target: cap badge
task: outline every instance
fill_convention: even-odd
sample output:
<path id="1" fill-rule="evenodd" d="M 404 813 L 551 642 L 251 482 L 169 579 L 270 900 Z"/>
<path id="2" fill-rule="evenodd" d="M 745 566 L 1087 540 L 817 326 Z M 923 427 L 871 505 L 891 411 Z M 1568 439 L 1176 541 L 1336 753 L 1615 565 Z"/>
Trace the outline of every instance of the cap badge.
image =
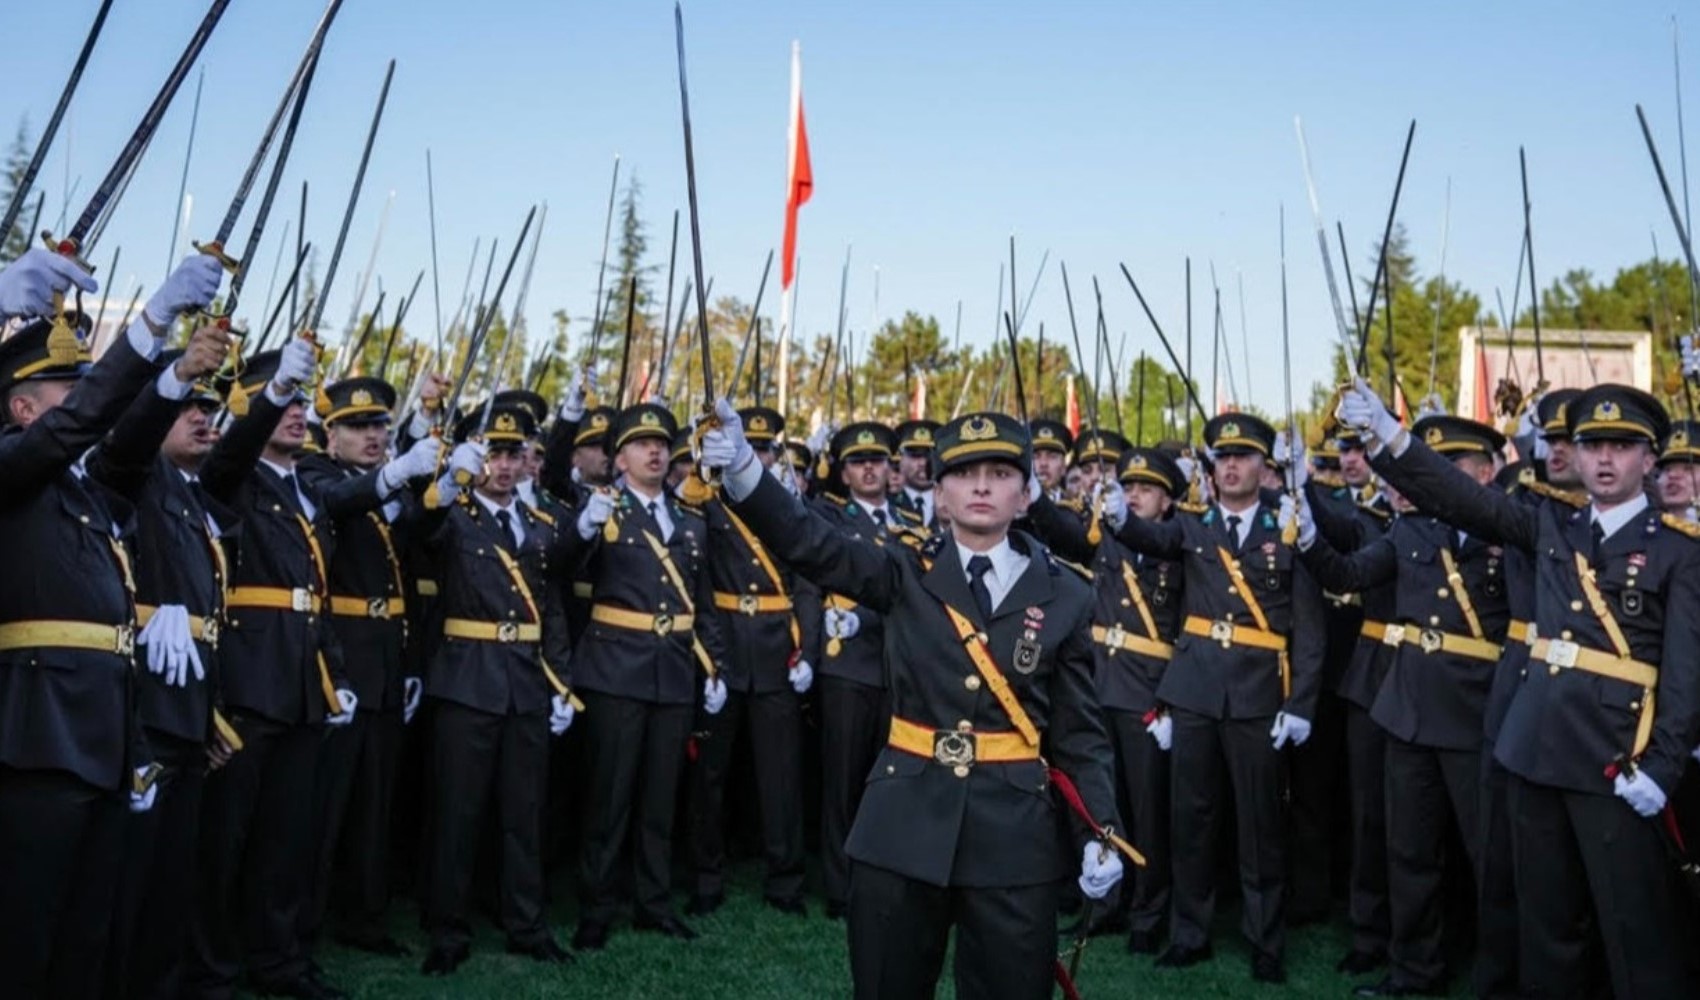
<path id="1" fill-rule="evenodd" d="M 749 425 L 749 430 L 756 432 L 767 432 L 769 429 L 769 423 L 766 417 L 760 414 L 752 416 Z"/>
<path id="2" fill-rule="evenodd" d="M 646 410 L 641 413 L 639 420 L 640 425 L 647 427 L 660 427 L 660 422 L 659 417 L 652 411 Z"/>
<path id="3" fill-rule="evenodd" d="M 371 393 L 365 389 L 357 389 L 352 392 L 350 399 L 351 406 L 364 407 L 373 405 L 373 398 Z"/>
<path id="4" fill-rule="evenodd" d="M 1596 405 L 1593 412 L 1593 419 L 1600 421 L 1616 421 L 1622 418 L 1621 408 L 1617 403 L 1610 401 L 1603 401 Z"/>
<path id="5" fill-rule="evenodd" d="M 494 422 L 494 430 L 507 433 L 514 433 L 518 431 L 518 425 L 515 418 L 512 414 L 502 413 L 496 416 Z"/>
<path id="6" fill-rule="evenodd" d="M 997 435 L 997 429 L 995 424 L 983 416 L 976 416 L 966 421 L 961 430 L 961 437 L 963 441 L 973 442 L 996 439 Z M 921 439 L 922 434 L 926 434 L 926 440 L 931 440 L 930 433 L 924 430 L 916 432 L 916 440 Z"/>
<path id="7" fill-rule="evenodd" d="M 1241 429 L 1237 422 L 1228 421 L 1222 425 L 1218 436 L 1218 440 L 1229 438 L 1238 438 L 1241 434 Z"/>
<path id="8" fill-rule="evenodd" d="M 1439 444 L 1445 440 L 1443 429 L 1437 426 L 1428 429 L 1424 437 L 1425 443 L 1431 446 Z"/>

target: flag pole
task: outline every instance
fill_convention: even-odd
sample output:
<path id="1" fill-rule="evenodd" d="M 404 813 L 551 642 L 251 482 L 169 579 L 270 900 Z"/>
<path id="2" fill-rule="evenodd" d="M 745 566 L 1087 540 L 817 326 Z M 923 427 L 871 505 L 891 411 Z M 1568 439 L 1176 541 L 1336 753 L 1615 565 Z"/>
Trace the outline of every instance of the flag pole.
<path id="1" fill-rule="evenodd" d="M 801 88 L 800 41 L 792 40 L 787 167 L 787 199 L 781 270 L 781 306 L 778 336 L 779 365 L 778 370 L 778 409 L 781 414 L 787 413 L 789 403 L 791 342 L 797 254 L 797 214 L 801 204 L 809 199 L 813 185 L 803 113 Z"/>

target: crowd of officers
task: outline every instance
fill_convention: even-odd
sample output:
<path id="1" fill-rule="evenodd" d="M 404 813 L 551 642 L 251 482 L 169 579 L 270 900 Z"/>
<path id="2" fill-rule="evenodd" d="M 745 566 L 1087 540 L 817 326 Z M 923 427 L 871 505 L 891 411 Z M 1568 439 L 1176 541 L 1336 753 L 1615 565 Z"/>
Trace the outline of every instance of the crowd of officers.
<path id="1" fill-rule="evenodd" d="M 0 522 L 10 549 L 0 601 L 0 964 L 14 996 L 341 995 L 312 958 L 321 941 L 402 957 L 387 910 L 398 872 L 421 906 L 427 975 L 449 975 L 469 957 L 474 916 L 487 911 L 514 952 L 548 964 L 573 961 L 547 923 L 551 863 L 576 865 L 578 952 L 601 949 L 618 923 L 684 941 L 725 901 L 729 829 L 759 846 L 764 903 L 785 914 L 807 914 L 807 849 L 817 822 L 825 916 L 847 916 L 858 862 L 937 886 L 1008 885 L 1010 869 L 1043 870 L 1044 894 L 1077 904 L 1061 867 L 1037 869 L 990 833 L 1015 820 L 995 809 L 928 842 L 926 809 L 885 789 L 932 766 L 959 780 L 997 760 L 998 741 L 894 714 L 919 681 L 917 623 L 881 613 L 877 589 L 820 559 L 933 559 L 953 522 L 933 483 L 958 452 L 1016 453 L 1032 484 L 1016 527 L 1090 587 L 1090 611 L 1063 641 L 1089 646 L 1092 708 L 1114 803 L 1092 803 L 1144 856 L 1105 905 L 1083 908 L 1078 934 L 1125 933 L 1127 949 L 1180 968 L 1211 958 L 1217 894 L 1236 895 L 1254 979 L 1282 982 L 1286 927 L 1330 918 L 1338 891 L 1351 926 L 1342 990 L 1389 996 L 1440 993 L 1466 964 L 1478 996 L 1692 996 L 1695 916 L 1680 820 L 1700 733 L 1700 550 L 1694 518 L 1700 427 L 1623 385 L 1545 392 L 1529 406 L 1512 436 L 1459 416 L 1429 415 L 1404 428 L 1361 383 L 1343 392 L 1339 424 L 1309 458 L 1252 413 L 1222 413 L 1204 424 L 1202 445 L 1135 446 L 1105 428 L 1074 432 L 1056 420 L 857 422 L 796 442 L 777 411 L 749 406 L 735 417 L 771 483 L 737 503 L 693 474 L 692 435 L 659 400 L 611 409 L 582 377 L 558 406 L 518 390 L 445 414 L 446 381 L 429 376 L 411 408 L 380 378 L 318 381 L 315 346 L 305 337 L 229 369 L 230 335 L 203 323 L 180 352 L 161 351 L 167 333 L 206 308 L 218 290 L 217 260 L 190 257 L 95 362 L 84 321 L 51 303 L 85 275 L 33 250 L 0 274 L 9 337 L 0 343 Z M 1017 681 L 1057 656 L 1039 600 L 1009 637 Z M 978 662 L 949 681 L 995 714 L 1007 693 Z M 982 568 L 969 567 L 960 605 L 992 615 Z M 1028 995 L 1040 987 L 992 978 L 989 995 Z"/>

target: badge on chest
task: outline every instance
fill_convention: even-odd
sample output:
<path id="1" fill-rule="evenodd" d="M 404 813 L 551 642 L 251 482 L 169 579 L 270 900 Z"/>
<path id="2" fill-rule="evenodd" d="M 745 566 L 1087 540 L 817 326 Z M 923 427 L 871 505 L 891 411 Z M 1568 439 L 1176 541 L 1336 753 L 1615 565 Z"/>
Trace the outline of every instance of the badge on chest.
<path id="1" fill-rule="evenodd" d="M 1042 652 L 1042 644 L 1039 639 L 1038 634 L 1043 625 L 1044 614 L 1043 609 L 1035 606 L 1026 609 L 1022 637 L 1016 643 L 1014 648 L 1013 667 L 1019 674 L 1028 675 L 1033 674 L 1038 667 Z"/>

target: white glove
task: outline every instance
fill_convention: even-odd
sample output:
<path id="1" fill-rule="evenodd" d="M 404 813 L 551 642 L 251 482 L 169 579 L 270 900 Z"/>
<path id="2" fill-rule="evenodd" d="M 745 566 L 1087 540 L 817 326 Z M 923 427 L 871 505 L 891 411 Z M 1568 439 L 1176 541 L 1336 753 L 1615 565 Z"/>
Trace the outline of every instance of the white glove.
<path id="1" fill-rule="evenodd" d="M 1310 470 L 1307 451 L 1300 440 L 1292 450 L 1293 454 L 1289 456 L 1290 480 L 1292 489 L 1302 489 L 1310 477 Z"/>
<path id="2" fill-rule="evenodd" d="M 378 483 L 380 496 L 386 496 L 399 490 L 410 480 L 431 475 L 435 472 L 440 451 L 440 442 L 432 437 L 424 437 L 413 444 L 408 450 L 385 465 L 379 472 Z"/>
<path id="3" fill-rule="evenodd" d="M 793 497 L 800 497 L 801 493 L 799 485 L 794 474 L 794 470 L 789 461 L 781 460 L 773 463 L 768 470 L 775 480 Z"/>
<path id="4" fill-rule="evenodd" d="M 216 297 L 224 275 L 224 267 L 217 258 L 207 254 L 196 253 L 184 259 L 150 297 L 144 309 L 144 315 L 157 328 L 163 328 L 174 322 L 183 313 L 205 309 Z"/>
<path id="5" fill-rule="evenodd" d="M 586 541 L 591 540 L 612 515 L 616 502 L 612 493 L 598 490 L 590 493 L 577 519 L 576 526 L 581 538 Z"/>
<path id="6" fill-rule="evenodd" d="M 464 473 L 475 481 L 483 475 L 485 465 L 486 447 L 482 442 L 467 441 L 456 446 L 450 455 L 448 471 L 451 479 L 458 473 Z"/>
<path id="7" fill-rule="evenodd" d="M 1626 779 L 1621 772 L 1614 777 L 1614 793 L 1628 803 L 1640 817 L 1649 818 L 1658 814 L 1666 805 L 1666 794 L 1653 779 L 1647 776 L 1644 772 L 1636 771 L 1632 777 Z"/>
<path id="8" fill-rule="evenodd" d="M 1026 481 L 1026 497 L 1029 504 L 1036 502 L 1043 494 L 1043 487 L 1037 475 L 1029 475 Z"/>
<path id="9" fill-rule="evenodd" d="M 1300 492 L 1296 501 L 1293 494 L 1283 494 L 1280 499 L 1279 524 L 1284 531 L 1289 524 L 1297 523 L 1297 543 L 1300 550 L 1308 550 L 1316 541 L 1317 533 L 1312 511 L 1305 496 Z"/>
<path id="10" fill-rule="evenodd" d="M 205 680 L 205 671 L 191 633 L 188 613 L 183 605 L 166 605 L 159 607 L 137 637 L 137 641 L 147 646 L 148 669 L 152 673 L 161 675 L 168 686 L 186 687 L 188 671 L 192 668 L 197 680 Z"/>
<path id="11" fill-rule="evenodd" d="M 700 462 L 706 468 L 732 470 L 741 469 L 754 458 L 753 450 L 745 437 L 740 415 L 726 398 L 722 397 L 715 404 L 715 415 L 718 425 L 703 436 L 699 458 Z"/>
<path id="12" fill-rule="evenodd" d="M 144 813 L 149 811 L 153 806 L 157 797 L 158 789 L 158 781 L 150 782 L 145 792 L 136 792 L 133 788 L 129 793 L 128 809 L 132 813 Z M 145 775 L 147 768 L 137 768 L 134 773 L 139 778 Z"/>
<path id="13" fill-rule="evenodd" d="M 559 736 L 565 733 L 571 725 L 575 716 L 575 710 L 569 699 L 558 694 L 552 697 L 549 725 L 552 736 Z"/>
<path id="14" fill-rule="evenodd" d="M 1157 744 L 1160 750 L 1167 751 L 1171 750 L 1173 726 L 1172 720 L 1169 713 L 1165 712 L 1158 715 L 1145 727 L 1147 732 Z"/>
<path id="15" fill-rule="evenodd" d="M 1311 722 L 1303 718 L 1283 712 L 1278 712 L 1270 734 L 1273 739 L 1273 749 L 1280 750 L 1289 742 L 1296 747 L 1305 743 L 1311 732 Z"/>
<path id="16" fill-rule="evenodd" d="M 828 446 L 832 436 L 837 430 L 829 423 L 823 423 L 812 432 L 808 438 L 806 443 L 811 453 L 818 455 L 822 450 Z"/>
<path id="17" fill-rule="evenodd" d="M 422 700 L 423 686 L 421 677 L 409 676 L 404 678 L 404 696 L 403 709 L 404 725 L 410 724 L 417 712 Z"/>
<path id="18" fill-rule="evenodd" d="M 98 290 L 98 282 L 69 258 L 41 247 L 33 247 L 0 271 L 0 317 L 41 316 L 51 312 L 54 294 L 67 292 L 74 285 L 88 294 Z"/>
<path id="19" fill-rule="evenodd" d="M 272 383 L 283 395 L 292 392 L 313 377 L 317 366 L 317 353 L 314 343 L 298 336 L 290 340 L 282 347 L 279 363 Z"/>
<path id="20" fill-rule="evenodd" d="M 1083 851 L 1081 873 L 1078 882 L 1081 893 L 1088 898 L 1095 900 L 1104 898 L 1123 876 L 1123 864 L 1115 850 L 1106 848 L 1096 841 L 1086 844 Z"/>
<path id="21" fill-rule="evenodd" d="M 581 420 L 586 410 L 586 403 L 589 392 L 594 391 L 594 376 L 586 369 L 581 369 L 579 373 L 573 380 L 559 409 L 559 416 L 563 421 L 574 422 Z"/>
<path id="22" fill-rule="evenodd" d="M 1441 399 L 1437 393 L 1431 393 L 1422 400 L 1417 414 L 1419 419 L 1430 416 L 1444 414 L 1445 410 Z"/>
<path id="23" fill-rule="evenodd" d="M 1696 350 L 1695 340 L 1693 334 L 1685 334 L 1680 339 L 1681 365 L 1683 376 L 1690 379 L 1700 378 L 1700 351 Z"/>
<path id="24" fill-rule="evenodd" d="M 1372 434 L 1384 444 L 1391 443 L 1400 431 L 1399 421 L 1386 409 L 1379 398 L 1363 379 L 1357 377 L 1351 387 L 1343 391 L 1336 413 L 1341 422 Z"/>
<path id="25" fill-rule="evenodd" d="M 805 660 L 799 660 L 797 664 L 790 669 L 788 674 L 790 682 L 795 692 L 800 695 L 805 694 L 812 685 L 814 673 L 809 663 Z"/>
<path id="26" fill-rule="evenodd" d="M 724 708 L 727 698 L 727 690 L 723 681 L 717 678 L 705 679 L 704 690 L 704 707 L 708 714 L 716 715 Z"/>
<path id="27" fill-rule="evenodd" d="M 1103 488 L 1101 504 L 1101 515 L 1104 522 L 1108 523 L 1113 531 L 1118 531 L 1125 525 L 1128 515 L 1128 506 L 1125 490 L 1117 484 Z"/>
<path id="28" fill-rule="evenodd" d="M 342 710 L 337 713 L 325 716 L 325 724 L 332 726 L 342 726 L 347 725 L 353 721 L 357 709 L 358 699 L 353 691 L 343 688 L 337 688 L 335 693 Z"/>
<path id="29" fill-rule="evenodd" d="M 1518 422 L 1517 428 L 1513 435 L 1513 439 L 1540 439 L 1542 429 L 1538 419 L 1537 407 L 1539 401 L 1537 397 L 1528 400 L 1525 408 Z"/>
<path id="30" fill-rule="evenodd" d="M 828 607 L 824 613 L 824 624 L 827 637 L 845 640 L 855 637 L 860 631 L 860 618 L 853 611 Z M 1700 755 L 1700 749 L 1695 752 Z"/>

